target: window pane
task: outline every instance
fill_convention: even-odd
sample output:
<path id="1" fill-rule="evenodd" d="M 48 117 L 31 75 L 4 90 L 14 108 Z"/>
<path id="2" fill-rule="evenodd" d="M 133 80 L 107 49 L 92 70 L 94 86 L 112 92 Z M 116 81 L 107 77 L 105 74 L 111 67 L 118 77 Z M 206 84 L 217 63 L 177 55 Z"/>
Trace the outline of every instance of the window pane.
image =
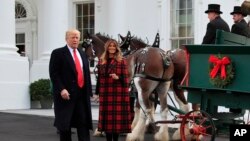
<path id="1" fill-rule="evenodd" d="M 25 7 L 24 9 L 23 5 L 17 2 L 15 4 L 15 18 L 17 19 L 22 18 L 26 18 L 27 17 L 27 13 Z"/>
<path id="2" fill-rule="evenodd" d="M 178 46 L 178 40 L 173 40 L 172 43 L 172 49 L 174 49 L 178 48 L 179 44 Z"/>
<path id="3" fill-rule="evenodd" d="M 183 25 L 182 27 L 180 24 L 179 29 L 179 37 L 186 37 L 187 33 L 186 35 L 186 26 Z"/>
<path id="4" fill-rule="evenodd" d="M 88 15 L 89 14 L 88 11 L 88 4 L 84 4 L 83 7 L 83 15 Z"/>
<path id="5" fill-rule="evenodd" d="M 187 8 L 193 8 L 192 4 L 192 0 L 187 0 Z"/>
<path id="6" fill-rule="evenodd" d="M 180 14 L 179 12 L 180 15 L 178 16 L 179 18 L 179 23 L 186 23 L 186 18 L 187 14 L 186 16 L 186 10 L 180 10 Z"/>
<path id="7" fill-rule="evenodd" d="M 21 44 L 19 43 L 24 44 L 25 42 L 25 34 L 16 34 L 16 44 Z"/>
<path id="8" fill-rule="evenodd" d="M 181 39 L 183 40 L 179 40 L 179 46 L 186 44 L 186 39 Z"/>
<path id="9" fill-rule="evenodd" d="M 187 31 L 186 29 L 187 33 L 187 35 L 185 36 L 189 37 L 193 37 L 194 33 L 193 34 L 194 29 L 193 31 L 193 26 L 188 26 L 186 27 Z"/>
<path id="10" fill-rule="evenodd" d="M 90 13 L 88 14 L 93 15 L 94 15 L 94 3 L 91 3 L 90 6 Z"/>
<path id="11" fill-rule="evenodd" d="M 88 28 L 89 27 L 88 18 L 89 17 L 83 17 L 83 28 Z"/>
<path id="12" fill-rule="evenodd" d="M 94 28 L 90 29 L 89 33 L 92 34 L 94 34 Z"/>
<path id="13" fill-rule="evenodd" d="M 77 28 L 81 29 L 82 27 L 83 29 L 82 22 L 82 17 L 78 17 L 77 20 Z"/>
<path id="14" fill-rule="evenodd" d="M 187 7 L 186 2 L 186 0 L 180 0 L 179 6 L 180 4 L 179 8 L 181 9 L 185 9 Z"/>
<path id="15" fill-rule="evenodd" d="M 192 39 L 188 39 L 187 42 L 187 44 L 194 44 L 194 40 Z"/>
<path id="16" fill-rule="evenodd" d="M 94 28 L 94 22 L 95 24 L 94 17 L 94 16 L 90 16 L 90 28 Z"/>
<path id="17" fill-rule="evenodd" d="M 77 16 L 82 16 L 83 12 L 82 14 L 82 5 L 77 5 Z"/>

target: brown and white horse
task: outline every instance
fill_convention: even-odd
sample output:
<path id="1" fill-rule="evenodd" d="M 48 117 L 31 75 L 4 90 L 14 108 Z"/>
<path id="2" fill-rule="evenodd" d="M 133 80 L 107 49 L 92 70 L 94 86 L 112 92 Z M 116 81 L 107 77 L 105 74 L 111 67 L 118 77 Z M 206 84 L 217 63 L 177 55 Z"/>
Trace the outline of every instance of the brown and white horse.
<path id="1" fill-rule="evenodd" d="M 127 141 L 144 141 L 144 135 L 146 124 L 147 119 L 150 119 L 151 122 L 154 122 L 154 118 L 152 116 L 153 103 L 150 99 L 153 91 L 157 92 L 159 96 L 161 108 L 161 112 L 160 110 L 162 120 L 167 120 L 167 114 L 168 110 L 167 103 L 167 94 L 172 78 L 174 74 L 174 66 L 171 60 L 167 54 L 162 49 L 150 47 L 146 47 L 141 49 L 133 51 L 126 55 L 126 57 L 128 64 L 129 72 L 131 80 L 133 79 L 135 85 L 138 91 L 138 101 L 140 105 L 139 119 L 137 123 L 133 129 L 132 132 L 127 135 Z M 100 45 L 100 44 L 104 44 L 104 40 L 102 43 L 96 43 L 102 40 L 98 35 L 91 35 L 92 44 L 90 46 L 86 46 L 85 50 L 88 56 L 98 56 L 105 47 Z M 165 141 L 169 140 L 168 131 L 168 124 L 161 124 L 159 131 L 155 135 L 155 140 L 160 140 Z"/>
<path id="2" fill-rule="evenodd" d="M 184 90 L 178 88 L 178 87 L 182 82 L 183 78 L 185 77 L 186 67 L 186 54 L 184 50 L 180 49 L 174 49 L 176 50 L 171 50 L 167 51 L 174 65 L 174 75 L 172 80 L 171 87 L 170 87 L 174 93 L 175 100 L 176 100 L 178 104 L 180 109 L 185 112 L 189 112 L 189 106 L 184 94 Z M 128 36 L 128 33 L 126 37 L 124 37 L 121 35 L 119 35 L 122 41 L 127 42 L 129 41 L 130 45 L 129 47 L 127 46 L 121 46 L 122 50 L 129 50 L 131 51 L 140 49 L 145 47 L 148 46 L 142 39 L 136 37 L 132 38 L 131 39 L 131 35 Z M 136 106 L 134 110 L 135 112 L 134 121 L 133 119 L 132 127 L 134 127 L 137 123 L 139 119 L 138 108 L 140 107 Z M 154 47 L 159 47 L 159 35 L 157 32 L 154 43 L 153 42 Z M 180 139 L 180 134 L 179 136 L 180 131 L 178 130 L 174 133 L 173 138 L 174 139 Z M 193 106 L 194 111 L 195 110 L 197 110 L 197 107 L 195 103 Z"/>
<path id="3" fill-rule="evenodd" d="M 171 87 L 171 88 L 175 94 L 173 95 L 176 96 L 177 96 L 176 99 L 180 107 L 180 109 L 184 111 L 185 112 L 189 112 L 189 108 L 188 103 L 185 97 L 184 92 L 183 90 L 178 88 L 178 84 L 179 86 L 185 75 L 186 67 L 186 54 L 184 50 L 180 49 L 176 49 L 172 50 L 168 50 L 167 52 L 169 55 L 173 63 L 175 68 L 174 75 L 172 80 L 173 80 Z M 129 39 L 130 45 L 128 49 L 128 46 L 121 46 L 122 50 L 131 50 L 129 51 L 137 50 L 143 48 L 144 48 L 149 45 L 145 43 L 142 39 L 136 37 Z M 159 47 L 159 34 L 157 33 L 155 40 L 152 46 L 157 47 Z M 122 41 L 126 42 L 130 36 L 123 37 L 122 35 L 119 35 Z M 158 46 L 155 45 L 157 44 Z"/>

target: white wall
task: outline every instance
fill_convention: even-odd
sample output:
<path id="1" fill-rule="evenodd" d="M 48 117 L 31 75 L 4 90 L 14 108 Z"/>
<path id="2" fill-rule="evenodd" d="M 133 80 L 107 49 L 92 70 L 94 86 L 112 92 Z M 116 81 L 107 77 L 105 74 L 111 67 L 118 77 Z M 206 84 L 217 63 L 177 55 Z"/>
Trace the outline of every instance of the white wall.
<path id="1" fill-rule="evenodd" d="M 157 32 L 160 28 L 160 19 L 158 3 L 157 1 L 147 0 L 126 0 L 123 8 L 121 9 L 116 9 L 119 10 L 125 10 L 123 11 L 113 11 L 115 6 L 107 2 L 107 0 L 98 0 L 96 4 L 96 32 L 99 32 L 109 34 L 115 38 L 119 37 L 116 35 L 121 34 L 125 36 L 128 30 L 131 31 L 131 34 L 139 37 L 146 41 L 146 37 L 148 38 L 149 42 L 149 44 L 152 44 L 154 40 L 155 36 Z M 116 28 L 117 24 L 121 24 L 123 25 L 119 27 L 124 27 L 124 29 L 117 29 L 115 30 L 111 28 Z M 116 13 L 120 13 L 121 18 L 114 18 L 117 17 Z M 109 26 L 112 25 L 114 26 Z"/>

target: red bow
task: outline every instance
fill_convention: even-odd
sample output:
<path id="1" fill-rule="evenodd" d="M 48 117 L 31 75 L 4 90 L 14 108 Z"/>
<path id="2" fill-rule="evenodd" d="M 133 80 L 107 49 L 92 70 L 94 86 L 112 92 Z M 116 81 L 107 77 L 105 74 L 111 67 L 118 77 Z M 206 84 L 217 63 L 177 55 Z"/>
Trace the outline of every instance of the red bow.
<path id="1" fill-rule="evenodd" d="M 220 61 L 220 59 L 213 55 L 212 54 L 209 58 L 209 62 L 214 64 L 214 67 L 210 73 L 210 77 L 213 78 L 216 76 L 220 68 L 221 70 L 221 78 L 224 79 L 226 78 L 226 70 L 225 65 L 229 64 L 230 62 L 229 58 L 227 57 L 223 57 Z"/>

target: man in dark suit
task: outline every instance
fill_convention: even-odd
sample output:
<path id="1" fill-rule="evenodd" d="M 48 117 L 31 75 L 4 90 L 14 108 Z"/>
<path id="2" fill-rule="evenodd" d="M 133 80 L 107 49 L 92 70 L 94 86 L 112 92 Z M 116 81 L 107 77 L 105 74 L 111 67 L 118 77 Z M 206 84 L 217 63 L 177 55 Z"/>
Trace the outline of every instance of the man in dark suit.
<path id="1" fill-rule="evenodd" d="M 233 15 L 234 24 L 232 25 L 231 32 L 237 34 L 244 36 L 249 38 L 250 36 L 250 30 L 247 23 L 244 19 L 244 17 L 248 16 L 247 15 L 243 13 L 240 6 L 235 6 L 234 9 L 234 11 L 229 14 Z"/>
<path id="2" fill-rule="evenodd" d="M 54 125 L 60 132 L 60 141 L 71 141 L 71 128 L 77 128 L 78 141 L 90 141 L 89 129 L 93 130 L 92 129 L 92 115 L 91 110 L 90 97 L 92 97 L 91 82 L 90 77 L 89 64 L 85 53 L 80 49 L 78 49 L 80 38 L 80 32 L 75 29 L 71 29 L 66 32 L 66 42 L 67 44 L 63 47 L 53 50 L 50 60 L 49 67 L 49 72 L 53 87 L 54 105 L 55 120 Z"/>
<path id="3" fill-rule="evenodd" d="M 209 4 L 208 6 L 208 10 L 207 10 L 204 12 L 208 14 L 208 17 L 210 21 L 207 25 L 207 30 L 202 42 L 202 44 L 213 44 L 215 43 L 216 35 L 216 30 L 219 29 L 229 32 L 230 32 L 229 26 L 228 25 L 219 15 L 223 13 L 220 11 L 220 5 L 216 4 Z"/>

